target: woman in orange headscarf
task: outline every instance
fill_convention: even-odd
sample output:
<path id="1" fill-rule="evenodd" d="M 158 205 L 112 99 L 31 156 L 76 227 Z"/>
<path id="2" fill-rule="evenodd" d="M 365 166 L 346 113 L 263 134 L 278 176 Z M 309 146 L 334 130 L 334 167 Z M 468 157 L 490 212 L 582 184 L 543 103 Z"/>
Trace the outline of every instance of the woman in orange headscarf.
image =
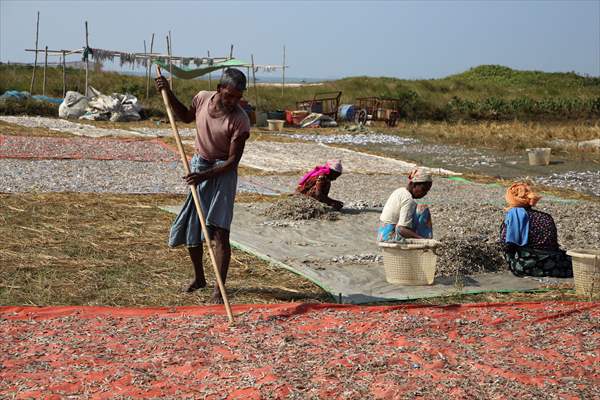
<path id="1" fill-rule="evenodd" d="M 557 238 L 557 230 L 553 218 L 548 214 L 533 208 L 541 198 L 527 183 L 519 182 L 509 186 L 504 197 L 508 205 L 501 231 L 501 239 L 505 246 L 505 257 L 513 274 L 520 276 L 533 276 L 572 277 L 571 259 L 560 249 Z"/>

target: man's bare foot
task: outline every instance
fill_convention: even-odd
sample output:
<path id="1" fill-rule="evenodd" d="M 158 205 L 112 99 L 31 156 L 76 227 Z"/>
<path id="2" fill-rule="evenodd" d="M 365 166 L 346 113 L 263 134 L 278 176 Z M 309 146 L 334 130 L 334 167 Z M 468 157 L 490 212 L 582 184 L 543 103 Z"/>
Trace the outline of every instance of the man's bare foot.
<path id="1" fill-rule="evenodd" d="M 224 304 L 224 301 L 218 288 L 217 286 L 213 292 L 213 294 L 210 300 L 209 299 L 210 303 L 217 304 Z"/>
<path id="2" fill-rule="evenodd" d="M 199 289 L 206 287 L 206 281 L 198 281 L 194 280 L 189 286 L 186 290 L 187 293 L 191 293 Z"/>

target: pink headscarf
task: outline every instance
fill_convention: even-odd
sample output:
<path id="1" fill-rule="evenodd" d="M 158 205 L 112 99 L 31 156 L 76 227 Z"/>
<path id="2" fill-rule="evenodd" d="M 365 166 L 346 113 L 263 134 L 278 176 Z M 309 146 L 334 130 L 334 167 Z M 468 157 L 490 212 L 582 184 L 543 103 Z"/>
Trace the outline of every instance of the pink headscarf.
<path id="1" fill-rule="evenodd" d="M 340 160 L 330 160 L 326 162 L 326 164 L 321 166 L 317 166 L 302 177 L 297 185 L 302 185 L 307 182 L 311 178 L 317 176 L 325 175 L 329 174 L 331 170 L 338 171 L 341 175 L 343 168 L 342 170 L 342 165 Z"/>

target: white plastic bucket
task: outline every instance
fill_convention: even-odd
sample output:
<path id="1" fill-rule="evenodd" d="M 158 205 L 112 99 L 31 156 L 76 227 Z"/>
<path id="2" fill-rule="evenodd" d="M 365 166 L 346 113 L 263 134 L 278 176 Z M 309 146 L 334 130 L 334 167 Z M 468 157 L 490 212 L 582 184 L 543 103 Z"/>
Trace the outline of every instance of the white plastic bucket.
<path id="1" fill-rule="evenodd" d="M 551 148 L 534 148 L 530 149 L 527 149 L 528 153 L 529 160 L 529 164 L 533 166 L 542 165 L 549 165 L 550 162 Z"/>
<path id="2" fill-rule="evenodd" d="M 283 128 L 285 120 L 273 120 L 269 119 L 268 121 L 267 119 L 268 125 L 268 129 L 271 131 L 276 131 L 281 132 Z"/>

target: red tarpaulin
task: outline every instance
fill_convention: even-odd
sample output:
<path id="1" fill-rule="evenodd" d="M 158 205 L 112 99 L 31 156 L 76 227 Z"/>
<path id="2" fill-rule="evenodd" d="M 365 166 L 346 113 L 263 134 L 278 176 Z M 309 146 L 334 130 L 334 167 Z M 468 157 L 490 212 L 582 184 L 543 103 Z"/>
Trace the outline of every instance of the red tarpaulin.
<path id="1" fill-rule="evenodd" d="M 166 144 L 157 139 L 151 140 L 97 139 L 91 138 L 34 137 L 18 136 L 8 136 L 0 135 L 0 158 L 39 159 L 83 159 L 106 160 L 153 161 L 171 162 L 180 160 L 178 154 Z"/>
<path id="2" fill-rule="evenodd" d="M 239 399 L 279 398 L 437 398 L 600 398 L 600 303 L 548 302 L 457 305 L 453 306 L 387 306 L 369 307 L 309 304 L 235 306 L 236 324 L 229 325 L 221 307 L 131 308 L 90 307 L 0 307 L 0 398 L 59 398 L 70 396 L 98 399 L 120 397 L 218 398 Z"/>

